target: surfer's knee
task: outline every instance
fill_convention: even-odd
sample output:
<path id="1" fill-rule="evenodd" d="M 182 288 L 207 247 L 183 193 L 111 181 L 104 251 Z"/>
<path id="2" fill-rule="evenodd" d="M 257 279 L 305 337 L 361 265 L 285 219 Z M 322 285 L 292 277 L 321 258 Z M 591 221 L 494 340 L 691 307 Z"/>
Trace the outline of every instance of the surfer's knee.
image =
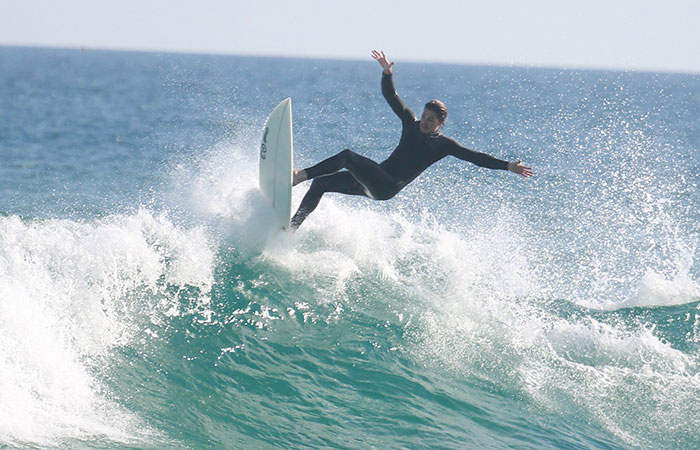
<path id="1" fill-rule="evenodd" d="M 355 160 L 358 155 L 356 153 L 349 149 L 345 149 L 340 152 L 340 154 L 342 157 L 344 164 L 350 163 Z"/>
<path id="2" fill-rule="evenodd" d="M 384 201 L 389 200 L 395 196 L 395 193 L 391 192 L 383 193 L 385 192 L 381 192 L 372 196 L 373 199 L 376 200 Z"/>
<path id="3" fill-rule="evenodd" d="M 379 189 L 374 192 L 372 198 L 375 200 L 379 200 L 384 201 L 392 199 L 400 190 L 399 186 L 389 185 L 384 185 Z"/>

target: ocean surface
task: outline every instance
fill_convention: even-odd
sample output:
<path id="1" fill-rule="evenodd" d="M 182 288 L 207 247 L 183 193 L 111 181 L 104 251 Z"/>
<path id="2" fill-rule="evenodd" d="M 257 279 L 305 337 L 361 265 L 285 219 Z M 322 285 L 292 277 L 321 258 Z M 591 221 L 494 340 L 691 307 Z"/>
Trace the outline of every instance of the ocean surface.
<path id="1" fill-rule="evenodd" d="M 396 63 L 395 82 L 402 99 L 419 114 L 426 100 L 441 98 L 451 110 L 443 131 L 466 146 L 508 160 L 521 159 L 536 170 L 532 179 L 482 168 L 448 157 L 434 165 L 392 200 L 381 202 L 329 193 L 296 234 L 277 232 L 257 186 L 257 156 L 266 115 L 284 98 L 292 97 L 296 167 L 308 166 L 347 147 L 381 162 L 397 144 L 401 125 L 380 94 L 380 67 L 370 59 L 346 61 L 0 47 L 0 449 L 692 449 L 700 446 L 700 75 Z M 307 182 L 294 189 L 293 210 L 309 187 Z"/>

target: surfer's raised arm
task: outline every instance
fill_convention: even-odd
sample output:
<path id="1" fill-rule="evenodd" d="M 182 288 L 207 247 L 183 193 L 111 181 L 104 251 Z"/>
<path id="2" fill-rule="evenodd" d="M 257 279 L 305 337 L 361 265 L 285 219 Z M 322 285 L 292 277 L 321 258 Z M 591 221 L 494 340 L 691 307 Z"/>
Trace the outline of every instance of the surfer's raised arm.
<path id="1" fill-rule="evenodd" d="M 392 74 L 394 62 L 389 62 L 384 52 L 373 50 L 372 57 L 379 62 L 383 69 L 381 84 L 381 88 L 382 94 L 394 112 L 401 120 L 405 125 L 415 122 L 417 119 L 413 111 L 406 106 L 398 95 L 394 86 Z"/>
<path id="2" fill-rule="evenodd" d="M 384 71 L 387 75 L 391 75 L 392 73 L 394 62 L 389 61 L 386 55 L 383 51 L 372 50 L 372 57 L 380 64 Z"/>

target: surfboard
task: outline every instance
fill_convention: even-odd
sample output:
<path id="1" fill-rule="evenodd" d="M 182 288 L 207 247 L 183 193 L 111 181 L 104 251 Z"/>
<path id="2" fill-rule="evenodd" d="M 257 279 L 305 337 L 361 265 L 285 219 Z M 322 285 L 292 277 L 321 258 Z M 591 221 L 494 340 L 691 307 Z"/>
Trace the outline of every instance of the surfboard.
<path id="1" fill-rule="evenodd" d="M 282 229 L 286 230 L 290 228 L 291 206 L 293 146 L 291 98 L 287 98 L 278 104 L 267 118 L 263 134 L 259 157 L 259 186 L 264 197 L 269 201 L 277 216 Z"/>

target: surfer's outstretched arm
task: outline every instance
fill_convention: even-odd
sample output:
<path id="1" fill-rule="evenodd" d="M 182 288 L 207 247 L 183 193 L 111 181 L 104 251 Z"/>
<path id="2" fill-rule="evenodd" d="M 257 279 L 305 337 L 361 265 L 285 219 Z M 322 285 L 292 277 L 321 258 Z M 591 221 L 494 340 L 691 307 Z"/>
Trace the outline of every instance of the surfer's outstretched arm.
<path id="1" fill-rule="evenodd" d="M 481 167 L 496 169 L 507 170 L 526 177 L 532 176 L 533 172 L 531 168 L 522 164 L 520 160 L 513 162 L 504 161 L 487 154 L 468 149 L 451 138 L 446 138 L 449 142 L 448 153 L 462 160 L 470 162 Z"/>
<path id="2" fill-rule="evenodd" d="M 525 177 L 529 177 L 533 175 L 533 171 L 531 167 L 524 166 L 520 160 L 514 162 L 508 162 L 508 170 L 517 174 L 519 174 Z"/>

